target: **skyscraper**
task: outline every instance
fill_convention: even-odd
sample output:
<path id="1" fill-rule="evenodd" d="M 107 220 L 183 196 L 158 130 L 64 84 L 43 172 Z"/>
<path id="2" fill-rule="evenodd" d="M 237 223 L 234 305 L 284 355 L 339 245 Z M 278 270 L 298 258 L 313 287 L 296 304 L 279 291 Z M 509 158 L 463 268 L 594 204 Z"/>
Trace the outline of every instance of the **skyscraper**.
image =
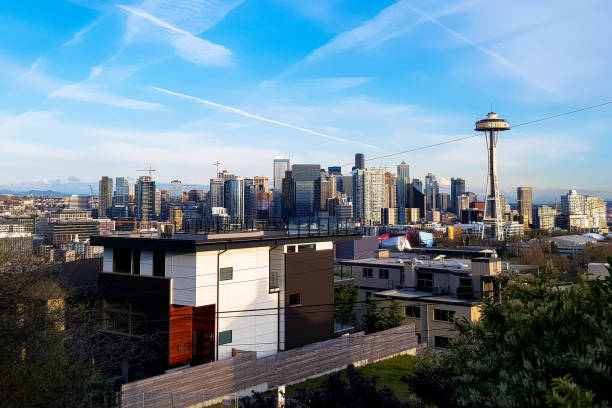
<path id="1" fill-rule="evenodd" d="M 173 180 L 171 181 L 170 192 L 170 202 L 178 205 L 182 204 L 182 184 L 180 180 Z"/>
<path id="2" fill-rule="evenodd" d="M 417 178 L 414 178 L 412 182 L 413 187 L 417 189 L 419 192 L 423 193 L 423 185 L 421 180 Z"/>
<path id="3" fill-rule="evenodd" d="M 355 168 L 358 169 L 365 169 L 365 157 L 363 153 L 356 153 L 355 156 Z"/>
<path id="4" fill-rule="evenodd" d="M 295 186 L 291 171 L 286 171 L 284 177 L 282 181 L 282 192 L 281 205 L 282 209 L 281 214 L 283 218 L 295 217 Z"/>
<path id="5" fill-rule="evenodd" d="M 210 187 L 207 201 L 209 209 L 216 207 L 224 207 L 224 180 L 221 178 L 210 178 Z"/>
<path id="6" fill-rule="evenodd" d="M 118 206 L 127 206 L 129 202 L 129 184 L 127 179 L 123 177 L 117 177 L 115 180 L 116 185 L 115 190 L 115 195 L 114 204 Z"/>
<path id="7" fill-rule="evenodd" d="M 385 202 L 385 168 L 369 168 L 361 170 L 357 169 L 353 170 L 353 201 L 354 217 L 362 222 L 362 224 L 368 226 L 377 225 L 381 223 L 381 210 L 384 206 Z"/>
<path id="8" fill-rule="evenodd" d="M 235 177 L 225 183 L 229 188 L 228 212 L 230 216 L 236 219 L 244 220 L 245 216 L 245 179 L 242 177 Z"/>
<path id="9" fill-rule="evenodd" d="M 461 178 L 451 178 L 451 193 L 450 197 L 451 201 L 451 211 L 455 212 L 458 216 L 459 210 L 457 200 L 458 196 L 465 194 L 465 180 Z"/>
<path id="10" fill-rule="evenodd" d="M 106 218 L 108 211 L 112 206 L 113 183 L 113 179 L 106 176 L 103 176 L 99 182 L 99 205 L 98 218 Z"/>
<path id="11" fill-rule="evenodd" d="M 234 174 L 226 170 L 222 170 L 224 171 L 218 173 L 218 178 L 221 178 L 224 182 L 232 179 L 233 177 L 234 179 Z"/>
<path id="12" fill-rule="evenodd" d="M 258 219 L 265 219 L 270 218 L 271 214 L 271 205 L 272 195 L 269 190 L 268 182 L 268 178 L 264 176 L 254 176 L 255 200 L 255 204 L 257 216 Z M 282 182 L 281 187 L 282 189 Z"/>
<path id="13" fill-rule="evenodd" d="M 139 221 L 149 221 L 154 219 L 155 213 L 155 183 L 150 176 L 140 176 L 135 186 L 136 206 L 136 216 Z"/>
<path id="14" fill-rule="evenodd" d="M 437 196 L 439 192 L 439 187 L 438 182 L 435 175 L 428 173 L 425 178 L 425 189 L 426 207 L 426 211 L 432 211 L 438 208 L 436 201 Z"/>
<path id="15" fill-rule="evenodd" d="M 292 178 L 295 184 L 295 215 L 298 217 L 311 217 L 315 208 L 314 204 L 315 198 L 317 195 L 315 191 L 317 182 L 320 177 L 320 164 L 294 164 L 292 167 Z"/>
<path id="16" fill-rule="evenodd" d="M 282 190 L 282 180 L 284 177 L 286 171 L 290 169 L 290 158 L 286 157 L 279 156 L 274 158 L 273 165 L 273 186 L 274 190 Z"/>
<path id="17" fill-rule="evenodd" d="M 397 179 L 396 196 L 397 200 L 396 207 L 405 207 L 408 199 L 408 187 L 410 183 L 409 169 L 409 165 L 402 161 L 397 167 Z"/>
<path id="18" fill-rule="evenodd" d="M 532 196 L 532 187 L 517 187 L 517 201 L 522 222 L 526 227 L 533 224 L 533 219 Z"/>
<path id="19" fill-rule="evenodd" d="M 394 174 L 386 171 L 385 176 L 385 197 L 384 208 L 395 208 L 397 201 L 397 176 Z"/>

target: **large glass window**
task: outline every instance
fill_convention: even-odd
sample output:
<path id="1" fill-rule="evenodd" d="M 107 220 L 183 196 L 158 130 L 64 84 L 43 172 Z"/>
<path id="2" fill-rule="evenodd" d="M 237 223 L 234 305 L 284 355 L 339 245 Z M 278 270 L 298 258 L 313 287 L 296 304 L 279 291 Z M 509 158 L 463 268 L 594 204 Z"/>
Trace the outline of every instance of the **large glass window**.
<path id="1" fill-rule="evenodd" d="M 406 317 L 420 318 L 420 306 L 410 305 L 406 306 L 405 307 L 405 313 Z"/>
<path id="2" fill-rule="evenodd" d="M 157 250 L 153 251 L 153 276 L 157 276 L 164 277 L 165 275 L 165 255 L 166 255 L 165 251 L 161 250 Z"/>
<path id="3" fill-rule="evenodd" d="M 436 348 L 448 348 L 451 341 L 451 339 L 447 337 L 441 336 L 435 336 L 435 340 L 434 338 Z"/>
<path id="4" fill-rule="evenodd" d="M 445 321 L 449 322 L 453 320 L 455 315 L 455 311 L 450 310 L 438 309 L 434 309 L 434 320 L 441 321 Z"/>
<path id="5" fill-rule="evenodd" d="M 115 332 L 131 335 L 135 335 L 142 334 L 144 329 L 145 315 L 135 310 L 132 304 L 126 302 L 110 301 L 103 301 L 103 320 L 102 325 L 103 329 Z"/>
<path id="6" fill-rule="evenodd" d="M 417 272 L 417 287 L 424 290 L 429 290 L 430 292 L 433 288 L 433 273 L 431 272 Z"/>
<path id="7" fill-rule="evenodd" d="M 315 251 L 316 251 L 316 244 L 300 244 L 302 245 L 298 245 L 298 252 Z"/>
<path id="8" fill-rule="evenodd" d="M 113 248 L 113 272 L 131 274 L 140 274 L 140 250 L 127 248 Z"/>

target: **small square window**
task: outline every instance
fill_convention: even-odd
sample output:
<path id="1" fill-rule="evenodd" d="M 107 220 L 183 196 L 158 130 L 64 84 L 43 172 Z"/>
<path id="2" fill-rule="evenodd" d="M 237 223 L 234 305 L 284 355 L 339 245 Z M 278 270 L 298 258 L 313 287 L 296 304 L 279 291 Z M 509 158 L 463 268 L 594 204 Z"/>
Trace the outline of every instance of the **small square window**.
<path id="1" fill-rule="evenodd" d="M 405 313 L 406 317 L 420 318 L 420 308 L 419 306 L 407 305 L 409 306 L 405 306 Z"/>
<path id="2" fill-rule="evenodd" d="M 373 278 L 373 269 L 371 268 L 363 268 L 363 277 L 366 278 Z"/>
<path id="3" fill-rule="evenodd" d="M 232 342 L 232 330 L 228 330 L 228 331 L 219 332 L 218 337 L 218 344 L 221 345 L 228 344 Z"/>
<path id="4" fill-rule="evenodd" d="M 389 270 L 387 269 L 379 269 L 379 279 L 389 279 Z"/>
<path id="5" fill-rule="evenodd" d="M 219 275 L 219 279 L 220 281 L 231 280 L 233 279 L 233 267 L 223 267 L 225 268 L 220 268 Z"/>
<path id="6" fill-rule="evenodd" d="M 436 348 L 448 348 L 451 341 L 451 339 L 447 337 L 439 336 L 435 336 L 435 340 L 434 338 Z"/>
<path id="7" fill-rule="evenodd" d="M 290 294 L 289 299 L 289 304 L 290 306 L 299 305 L 301 304 L 301 293 L 293 293 L 295 294 Z"/>
<path id="8" fill-rule="evenodd" d="M 294 245 L 288 245 L 287 248 L 287 253 L 295 253 L 296 251 L 296 246 Z"/>

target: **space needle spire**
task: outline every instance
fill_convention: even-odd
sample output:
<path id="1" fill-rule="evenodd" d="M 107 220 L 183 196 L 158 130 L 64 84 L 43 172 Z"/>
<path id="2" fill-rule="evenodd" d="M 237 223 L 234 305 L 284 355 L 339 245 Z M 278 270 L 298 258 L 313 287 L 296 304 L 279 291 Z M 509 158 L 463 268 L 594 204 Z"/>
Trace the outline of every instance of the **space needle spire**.
<path id="1" fill-rule="evenodd" d="M 482 237 L 487 236 L 499 240 L 504 240 L 502 209 L 500 205 L 500 200 L 497 171 L 497 145 L 499 136 L 499 132 L 509 130 L 510 128 L 509 122 L 498 117 L 496 113 L 490 111 L 485 119 L 478 120 L 475 125 L 475 131 L 484 132 L 487 145 L 488 155 L 488 171 L 486 191 L 485 210 Z"/>

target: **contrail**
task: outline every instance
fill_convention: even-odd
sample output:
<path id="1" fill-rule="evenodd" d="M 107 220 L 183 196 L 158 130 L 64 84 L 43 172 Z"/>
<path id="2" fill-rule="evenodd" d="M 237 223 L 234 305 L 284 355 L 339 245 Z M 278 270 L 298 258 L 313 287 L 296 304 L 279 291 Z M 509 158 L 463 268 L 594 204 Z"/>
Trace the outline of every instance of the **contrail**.
<path id="1" fill-rule="evenodd" d="M 551 90 L 546 88 L 539 83 L 533 80 L 519 67 L 504 57 L 489 49 L 484 47 L 460 34 L 447 26 L 434 17 L 410 5 L 407 6 L 425 18 L 438 26 L 456 38 L 475 48 L 485 54 L 496 59 L 509 68 L 528 82 L 550 93 L 556 93 Z"/>
<path id="2" fill-rule="evenodd" d="M 356 144 L 377 150 L 381 150 L 379 147 L 365 143 L 326 134 L 298 126 L 283 122 L 267 118 L 251 113 L 232 107 L 213 102 L 189 95 L 180 93 L 153 86 L 151 87 L 160 92 L 199 102 L 200 103 L 204 104 L 228 111 L 246 117 L 296 130 L 314 135 L 341 142 Z"/>

